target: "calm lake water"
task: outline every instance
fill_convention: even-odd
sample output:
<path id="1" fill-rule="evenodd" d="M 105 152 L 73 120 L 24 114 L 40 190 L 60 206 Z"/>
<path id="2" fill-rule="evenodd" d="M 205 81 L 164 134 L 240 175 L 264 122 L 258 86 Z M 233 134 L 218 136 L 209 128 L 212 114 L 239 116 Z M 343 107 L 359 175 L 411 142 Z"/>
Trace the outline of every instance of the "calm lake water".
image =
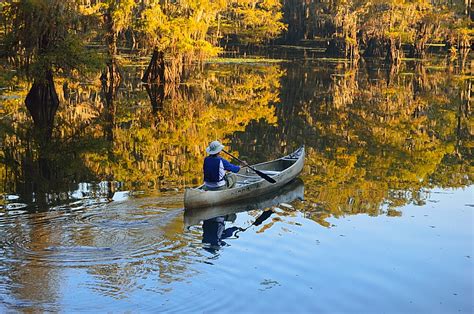
<path id="1" fill-rule="evenodd" d="M 474 234 L 473 136 L 470 99 L 473 91 L 472 63 L 450 63 L 441 58 L 405 62 L 397 69 L 372 61 L 361 62 L 357 68 L 343 60 L 327 59 L 308 49 L 269 58 L 217 59 L 190 73 L 182 86 L 143 86 L 139 79 L 146 64 L 136 59 L 123 64 L 124 79 L 120 88 L 109 99 L 97 80 L 70 81 L 58 78 L 57 87 L 61 101 L 51 142 L 42 144 L 32 140 L 32 123 L 22 102 L 29 86 L 20 80 L 0 80 L 2 154 L 0 161 L 0 312 L 22 311 L 101 312 L 324 312 L 453 313 L 474 311 Z M 305 144 L 307 156 L 302 177 L 278 192 L 253 202 L 195 211 L 183 209 L 183 189 L 202 182 L 201 165 L 208 141 L 220 138 L 232 152 L 252 163 L 276 158 Z M 225 227 L 229 237 L 216 242 L 215 227 Z"/>

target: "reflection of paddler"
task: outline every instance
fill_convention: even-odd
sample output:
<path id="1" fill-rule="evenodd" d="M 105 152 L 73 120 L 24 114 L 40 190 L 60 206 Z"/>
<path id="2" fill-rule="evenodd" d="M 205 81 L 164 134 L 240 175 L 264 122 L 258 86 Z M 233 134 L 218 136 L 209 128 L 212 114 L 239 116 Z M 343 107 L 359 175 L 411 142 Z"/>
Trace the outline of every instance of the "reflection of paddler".
<path id="1" fill-rule="evenodd" d="M 222 246 L 226 244 L 223 240 L 232 236 L 235 232 L 241 228 L 237 227 L 225 228 L 225 221 L 234 221 L 236 216 L 235 214 L 228 216 L 220 216 L 210 219 L 203 221 L 203 237 L 202 242 L 209 244 L 212 246 Z"/>
<path id="2" fill-rule="evenodd" d="M 225 228 L 225 221 L 235 221 L 237 215 L 232 214 L 225 216 L 218 216 L 211 219 L 208 219 L 203 222 L 203 237 L 202 242 L 210 245 L 211 247 L 206 249 L 214 251 L 220 247 L 227 244 L 223 240 L 234 236 L 238 239 L 238 232 L 244 232 L 252 226 L 257 226 L 261 224 L 270 217 L 273 212 L 274 211 L 270 209 L 263 212 L 252 224 L 245 228 L 237 227 L 236 226 L 228 228 Z"/>
<path id="3" fill-rule="evenodd" d="M 239 232 L 241 231 L 245 231 L 251 227 L 252 226 L 258 226 L 261 224 L 273 214 L 275 212 L 271 209 L 264 211 L 251 225 L 245 228 L 239 228 Z"/>
<path id="4" fill-rule="evenodd" d="M 209 155 L 205 158 L 203 167 L 204 175 L 204 189 L 214 191 L 219 190 L 223 190 L 234 187 L 237 181 L 236 173 L 240 171 L 240 167 L 231 163 L 218 154 L 223 150 L 224 146 L 218 141 L 212 141 L 206 149 L 206 151 Z M 226 171 L 230 171 L 231 172 L 226 174 Z"/>

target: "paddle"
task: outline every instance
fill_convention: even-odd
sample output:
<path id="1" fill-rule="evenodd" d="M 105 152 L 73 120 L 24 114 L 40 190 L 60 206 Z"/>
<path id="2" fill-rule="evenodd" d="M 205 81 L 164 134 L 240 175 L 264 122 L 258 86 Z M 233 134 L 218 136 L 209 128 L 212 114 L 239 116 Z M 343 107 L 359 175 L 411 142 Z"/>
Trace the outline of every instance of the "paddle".
<path id="1" fill-rule="evenodd" d="M 275 212 L 272 209 L 264 211 L 258 218 L 257 218 L 253 224 L 255 226 L 259 226 L 261 224 L 273 214 Z"/>
<path id="2" fill-rule="evenodd" d="M 276 183 L 276 181 L 272 178 L 266 174 L 258 170 L 247 164 L 245 165 L 250 168 L 252 170 L 258 175 L 267 181 L 271 183 Z M 221 151 L 228 155 L 234 159 L 238 161 L 242 164 L 244 164 L 244 162 L 238 158 L 234 156 L 228 152 L 224 150 Z"/>
<path id="3" fill-rule="evenodd" d="M 239 228 L 239 229 L 235 234 L 236 237 L 238 237 L 237 234 L 239 232 L 243 232 L 253 226 L 258 226 L 261 224 L 273 214 L 275 212 L 271 209 L 264 211 L 252 224 L 245 228 Z"/>

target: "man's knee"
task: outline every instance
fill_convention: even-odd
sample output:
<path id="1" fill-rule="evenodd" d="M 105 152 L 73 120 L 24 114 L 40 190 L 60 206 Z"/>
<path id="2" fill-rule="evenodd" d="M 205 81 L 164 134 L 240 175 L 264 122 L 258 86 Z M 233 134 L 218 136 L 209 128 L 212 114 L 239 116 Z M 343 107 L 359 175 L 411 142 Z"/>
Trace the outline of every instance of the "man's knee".
<path id="1" fill-rule="evenodd" d="M 237 176 L 233 173 L 227 173 L 226 176 L 226 180 L 227 186 L 228 188 L 232 188 L 235 187 L 237 180 Z"/>

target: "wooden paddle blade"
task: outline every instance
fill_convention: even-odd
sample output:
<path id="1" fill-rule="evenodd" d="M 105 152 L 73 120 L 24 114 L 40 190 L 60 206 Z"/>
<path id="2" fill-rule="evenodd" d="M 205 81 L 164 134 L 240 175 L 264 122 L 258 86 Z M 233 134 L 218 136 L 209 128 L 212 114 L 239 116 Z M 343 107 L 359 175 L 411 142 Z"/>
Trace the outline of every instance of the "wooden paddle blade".
<path id="1" fill-rule="evenodd" d="M 256 172 L 255 173 L 267 181 L 271 183 L 276 183 L 276 181 L 272 178 L 266 174 L 260 171 L 253 168 L 251 168 L 251 169 Z"/>

